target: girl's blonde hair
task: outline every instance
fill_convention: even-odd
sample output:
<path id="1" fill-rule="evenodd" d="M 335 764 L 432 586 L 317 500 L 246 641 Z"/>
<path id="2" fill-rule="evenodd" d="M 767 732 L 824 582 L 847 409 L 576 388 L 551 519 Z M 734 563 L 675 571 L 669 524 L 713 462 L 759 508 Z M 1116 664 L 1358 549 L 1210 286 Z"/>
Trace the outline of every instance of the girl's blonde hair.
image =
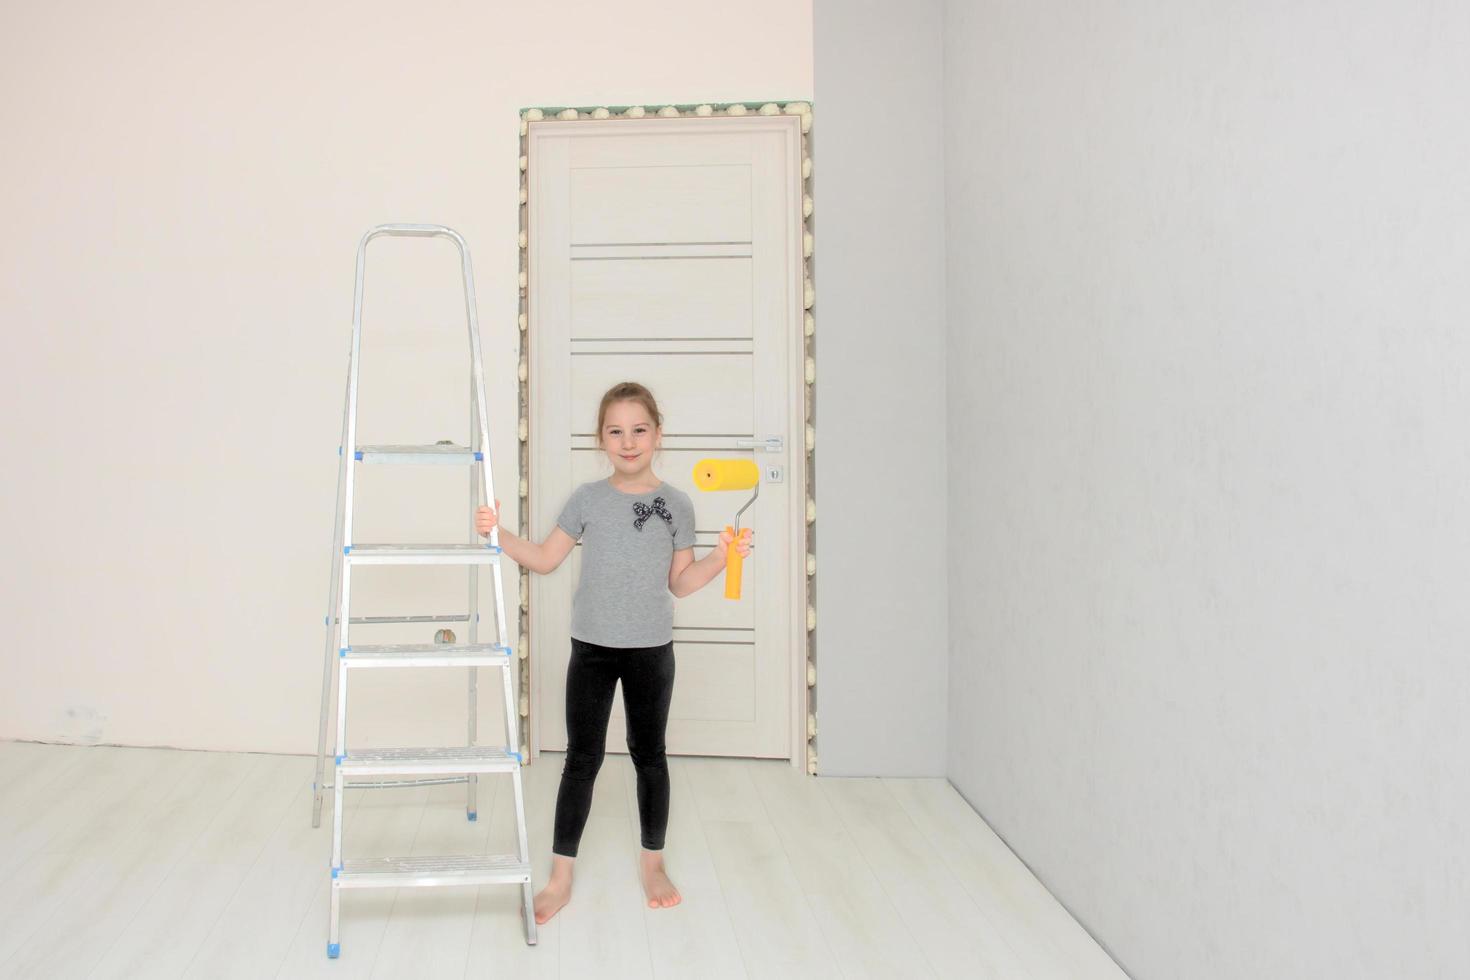
<path id="1" fill-rule="evenodd" d="M 662 428 L 662 417 L 652 393 L 643 384 L 627 381 L 616 384 L 604 394 L 599 407 L 596 434 L 597 442 L 600 447 L 603 441 L 603 431 L 607 410 L 612 404 L 622 401 L 634 401 L 639 403 L 648 413 L 656 428 Z"/>

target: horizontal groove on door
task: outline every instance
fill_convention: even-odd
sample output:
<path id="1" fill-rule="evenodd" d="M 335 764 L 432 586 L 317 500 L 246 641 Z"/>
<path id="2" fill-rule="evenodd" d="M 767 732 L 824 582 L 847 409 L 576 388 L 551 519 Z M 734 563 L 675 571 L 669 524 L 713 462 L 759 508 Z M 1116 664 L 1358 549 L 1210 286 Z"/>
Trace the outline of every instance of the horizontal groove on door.
<path id="1" fill-rule="evenodd" d="M 724 242 L 644 243 L 632 242 L 571 245 L 569 249 L 572 261 L 584 261 L 630 259 L 665 259 L 688 258 L 708 259 L 731 258 L 749 258 L 753 255 L 752 242 Z"/>
<path id="2" fill-rule="evenodd" d="M 595 356 L 600 355 L 626 357 L 643 356 L 661 356 L 673 353 L 694 353 L 714 355 L 736 355 L 751 356 L 754 352 L 750 350 L 724 350 L 700 348 L 692 351 L 686 349 L 679 351 L 645 350 L 571 350 L 571 356 Z"/>

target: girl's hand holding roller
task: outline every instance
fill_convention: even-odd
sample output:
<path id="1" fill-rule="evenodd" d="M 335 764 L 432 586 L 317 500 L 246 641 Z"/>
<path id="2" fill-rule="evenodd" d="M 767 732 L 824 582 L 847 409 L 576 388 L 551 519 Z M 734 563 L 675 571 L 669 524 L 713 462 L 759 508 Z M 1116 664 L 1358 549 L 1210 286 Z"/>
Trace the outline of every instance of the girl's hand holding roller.
<path id="1" fill-rule="evenodd" d="M 742 558 L 748 556 L 752 549 L 753 528 L 741 528 L 740 539 L 736 544 L 737 552 Z M 728 549 L 734 538 L 733 534 L 728 530 L 722 530 L 720 534 L 718 544 L 720 554 L 728 559 Z"/>

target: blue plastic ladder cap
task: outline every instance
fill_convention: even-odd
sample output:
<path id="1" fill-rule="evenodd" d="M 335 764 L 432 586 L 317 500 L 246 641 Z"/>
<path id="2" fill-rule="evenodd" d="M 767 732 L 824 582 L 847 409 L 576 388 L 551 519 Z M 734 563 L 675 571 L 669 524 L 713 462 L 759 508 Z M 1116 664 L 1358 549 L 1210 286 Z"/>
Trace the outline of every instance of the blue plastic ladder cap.
<path id="1" fill-rule="evenodd" d="M 349 544 L 348 546 L 344 546 L 343 551 L 344 555 L 349 554 L 351 550 L 351 546 Z"/>
<path id="2" fill-rule="evenodd" d="M 363 458 L 363 453 L 360 451 L 355 451 L 354 458 L 360 462 Z"/>
<path id="3" fill-rule="evenodd" d="M 341 866 L 335 866 L 331 868 L 331 878 L 335 880 L 338 878 L 341 870 Z"/>
<path id="4" fill-rule="evenodd" d="M 483 453 L 477 450 L 474 454 L 475 461 L 483 461 Z"/>
<path id="5" fill-rule="evenodd" d="M 339 651 L 339 657 L 345 658 L 350 648 L 348 647 L 342 647 Z"/>
<path id="6" fill-rule="evenodd" d="M 341 765 L 345 759 L 345 755 L 337 755 L 335 758 L 337 765 Z"/>
<path id="7" fill-rule="evenodd" d="M 329 958 L 338 958 L 340 953 L 340 943 L 329 943 L 327 949 Z"/>
<path id="8" fill-rule="evenodd" d="M 477 819 L 477 811 L 469 811 L 467 814 L 467 820 L 474 823 Z"/>

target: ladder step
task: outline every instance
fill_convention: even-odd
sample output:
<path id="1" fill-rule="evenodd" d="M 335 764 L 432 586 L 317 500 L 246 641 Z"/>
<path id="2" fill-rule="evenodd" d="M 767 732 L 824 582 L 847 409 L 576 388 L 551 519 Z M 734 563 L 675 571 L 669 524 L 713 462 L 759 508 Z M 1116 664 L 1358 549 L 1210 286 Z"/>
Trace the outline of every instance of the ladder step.
<path id="1" fill-rule="evenodd" d="M 457 746 L 438 748 L 397 748 L 350 750 L 338 765 L 342 774 L 349 777 L 373 775 L 425 775 L 512 772 L 520 767 L 520 759 L 503 748 L 492 746 Z"/>
<path id="2" fill-rule="evenodd" d="M 443 614 L 439 615 L 366 616 L 350 616 L 351 625 L 368 625 L 422 623 L 464 623 L 472 621 L 468 614 Z M 340 617 L 330 617 L 330 623 L 340 623 Z"/>
<path id="3" fill-rule="evenodd" d="M 351 668 L 415 667 L 501 667 L 510 663 L 512 650 L 492 643 L 453 645 L 433 643 L 419 644 L 377 645 L 353 645 L 342 649 L 342 659 L 345 666 Z"/>
<path id="4" fill-rule="evenodd" d="M 336 876 L 340 887 L 462 886 L 507 883 L 525 884 L 530 881 L 531 866 L 514 855 L 473 855 L 469 856 L 407 857 L 346 860 Z"/>
<path id="5" fill-rule="evenodd" d="M 345 559 L 351 565 L 449 565 L 494 564 L 499 562 L 500 548 L 479 544 L 353 544 L 345 549 Z"/>
<path id="6" fill-rule="evenodd" d="M 466 465 L 478 461 L 484 454 L 462 446 L 438 444 L 434 445 L 366 445 L 356 447 L 355 460 L 370 464 Z"/>

